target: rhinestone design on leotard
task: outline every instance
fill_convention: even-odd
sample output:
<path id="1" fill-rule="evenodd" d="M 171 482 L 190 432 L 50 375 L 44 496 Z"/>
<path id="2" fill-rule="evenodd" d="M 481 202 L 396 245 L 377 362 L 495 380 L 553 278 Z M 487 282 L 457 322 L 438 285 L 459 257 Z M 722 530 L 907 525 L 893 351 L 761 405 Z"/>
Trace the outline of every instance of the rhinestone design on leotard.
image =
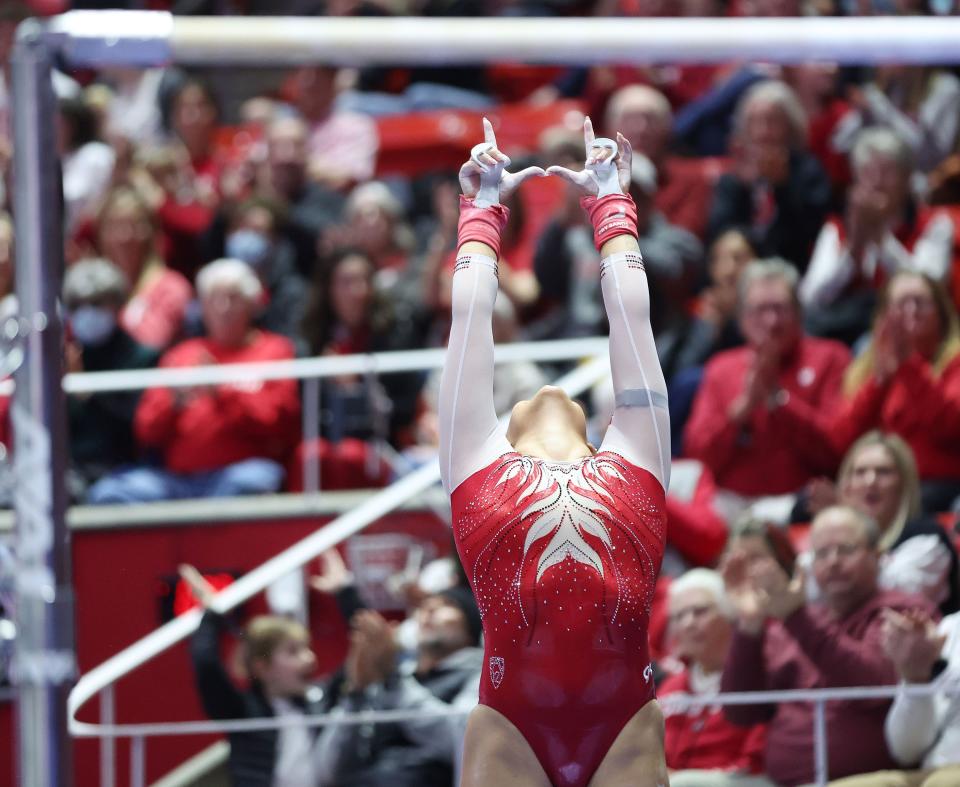
<path id="1" fill-rule="evenodd" d="M 632 478 L 636 470 L 618 455 L 607 451 L 576 462 L 555 462 L 513 453 L 504 455 L 489 469 L 474 498 L 467 503 L 455 526 L 458 538 L 471 558 L 468 568 L 483 616 L 505 604 L 518 608 L 524 624 L 531 625 L 537 596 L 521 599 L 522 576 L 534 566 L 533 582 L 541 586 L 549 569 L 560 570 L 562 576 L 548 581 L 554 596 L 562 595 L 559 584 L 577 585 L 584 571 L 595 571 L 612 596 L 593 600 L 584 612 L 598 615 L 613 624 L 627 607 L 636 615 L 648 613 L 661 550 L 647 547 L 663 543 L 662 511 Z M 482 526 L 489 536 L 482 545 L 470 537 Z M 500 514 L 498 526 L 490 528 L 494 514 Z"/>
<path id="2" fill-rule="evenodd" d="M 647 637 L 650 605 L 664 547 L 666 515 L 663 486 L 650 472 L 607 450 L 577 462 L 553 462 L 507 452 L 462 482 L 451 495 L 454 536 L 483 617 L 485 663 L 479 690 L 479 701 L 505 716 L 525 738 L 556 787 L 584 787 L 626 722 L 654 696 Z"/>

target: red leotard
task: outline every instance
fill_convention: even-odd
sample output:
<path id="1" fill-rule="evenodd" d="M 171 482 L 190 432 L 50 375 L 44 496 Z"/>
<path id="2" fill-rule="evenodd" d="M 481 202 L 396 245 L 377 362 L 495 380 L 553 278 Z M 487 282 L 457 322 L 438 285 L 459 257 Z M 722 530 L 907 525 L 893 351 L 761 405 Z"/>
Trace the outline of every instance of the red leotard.
<path id="1" fill-rule="evenodd" d="M 480 686 L 480 702 L 502 713 L 523 734 L 554 786 L 577 787 L 587 784 L 625 724 L 655 695 L 647 643 L 647 625 L 653 590 L 663 554 L 666 525 L 664 491 L 657 478 L 613 452 L 603 451 L 590 458 L 564 464 L 508 452 L 466 479 L 452 494 L 453 526 L 459 552 L 484 618 L 485 667 Z"/>

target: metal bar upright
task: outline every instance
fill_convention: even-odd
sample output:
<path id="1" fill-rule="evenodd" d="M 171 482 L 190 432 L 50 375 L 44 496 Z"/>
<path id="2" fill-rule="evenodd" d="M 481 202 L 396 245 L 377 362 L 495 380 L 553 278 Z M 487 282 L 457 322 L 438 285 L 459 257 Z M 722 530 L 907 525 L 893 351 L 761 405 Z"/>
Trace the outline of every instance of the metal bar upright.
<path id="1" fill-rule="evenodd" d="M 145 787 L 146 781 L 146 744 L 144 736 L 135 736 L 131 738 L 130 751 L 130 787 Z"/>
<path id="2" fill-rule="evenodd" d="M 818 787 L 826 787 L 829 779 L 828 766 L 827 735 L 827 730 L 825 709 L 826 701 L 818 698 L 814 703 L 814 752 L 815 782 Z"/>
<path id="3" fill-rule="evenodd" d="M 321 451 L 319 439 L 320 435 L 320 388 L 321 382 L 319 378 L 313 377 L 304 380 L 303 391 L 302 414 L 303 431 L 302 462 L 304 492 L 308 494 L 314 494 L 319 492 L 321 488 Z"/>
<path id="4" fill-rule="evenodd" d="M 116 787 L 116 738 L 112 735 L 106 735 L 101 737 L 99 741 L 100 761 L 100 787 Z M 115 692 L 113 684 L 104 688 L 100 694 L 100 723 L 104 725 L 113 725 L 116 721 Z"/>
<path id="5" fill-rule="evenodd" d="M 16 387 L 11 413 L 15 444 L 16 558 L 18 562 L 15 617 L 18 629 L 15 657 L 19 783 L 33 787 L 69 787 L 73 781 L 73 766 L 67 726 L 67 696 L 76 674 L 69 534 L 65 522 L 66 409 L 62 383 L 62 334 L 57 305 L 63 266 L 62 191 L 57 151 L 57 106 L 51 81 L 54 53 L 41 25 L 30 19 L 19 28 L 12 58 L 16 243 L 16 289 L 19 305 L 19 318 L 15 341 L 23 356 L 15 375 Z"/>

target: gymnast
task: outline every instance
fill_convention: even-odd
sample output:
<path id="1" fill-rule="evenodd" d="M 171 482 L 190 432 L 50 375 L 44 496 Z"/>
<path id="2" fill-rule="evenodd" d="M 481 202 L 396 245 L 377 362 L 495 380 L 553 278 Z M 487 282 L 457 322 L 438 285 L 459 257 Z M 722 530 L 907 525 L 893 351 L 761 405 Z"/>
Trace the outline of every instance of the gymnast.
<path id="1" fill-rule="evenodd" d="M 441 478 L 450 496 L 457 547 L 482 613 L 485 649 L 479 704 L 468 717 L 461 786 L 665 787 L 668 781 L 663 750 L 663 719 L 656 699 L 646 638 L 650 605 L 661 562 L 665 535 L 665 493 L 670 467 L 669 422 L 665 384 L 650 325 L 648 284 L 637 242 L 636 210 L 628 193 L 632 150 L 626 138 L 595 139 L 589 117 L 584 124 L 586 163 L 581 173 L 559 167 L 508 173 L 509 159 L 498 150 L 492 126 L 484 119 L 485 138 L 462 168 L 458 253 L 452 285 L 452 328 L 440 387 Z M 493 407 L 494 345 L 490 323 L 497 291 L 500 236 L 509 214 L 499 203 L 526 179 L 548 174 L 562 177 L 582 190 L 601 259 L 601 288 L 610 326 L 610 358 L 617 406 L 599 451 L 587 442 L 585 413 L 563 390 L 545 385 L 532 399 L 516 404 L 504 429 Z"/>

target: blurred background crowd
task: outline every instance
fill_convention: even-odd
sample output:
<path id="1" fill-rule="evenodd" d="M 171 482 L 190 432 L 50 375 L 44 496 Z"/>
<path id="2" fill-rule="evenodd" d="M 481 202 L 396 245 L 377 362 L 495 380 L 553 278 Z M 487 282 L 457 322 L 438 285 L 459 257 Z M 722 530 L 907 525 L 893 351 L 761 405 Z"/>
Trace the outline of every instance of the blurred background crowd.
<path id="1" fill-rule="evenodd" d="M 583 166 L 582 115 L 608 136 L 622 131 L 635 148 L 632 191 L 652 294 L 654 329 L 670 392 L 675 464 L 668 505 L 668 552 L 651 631 L 663 678 L 662 693 L 879 684 L 948 674 L 960 590 L 954 528 L 960 489 L 960 84 L 956 67 L 680 63 L 649 66 L 538 67 L 515 63 L 413 68 L 308 66 L 292 70 L 105 70 L 55 74 L 66 246 L 62 303 L 66 319 L 65 368 L 72 372 L 200 366 L 444 346 L 458 217 L 456 172 L 488 115 L 514 164 Z M 303 442 L 301 386 L 285 381 L 69 396 L 70 492 L 76 503 L 130 503 L 303 490 L 305 456 L 320 463 L 324 489 L 381 487 L 435 455 L 437 374 L 413 373 L 324 378 L 319 398 L 320 440 Z M 479 673 L 479 617 L 460 574 L 448 559 L 405 585 L 411 617 L 396 629 L 350 595 L 349 572 L 330 557 L 318 590 L 336 595 L 353 626 L 348 661 L 317 707 L 422 707 L 457 702 Z M 592 232 L 572 191 L 556 178 L 527 183 L 511 200 L 494 327 L 497 342 L 602 336 L 605 325 Z M 117 3 L 79 1 L 71 7 L 159 9 L 186 14 L 324 14 L 332 16 L 819 16 L 960 14 L 956 0 L 500 0 L 153 0 Z M 675 785 L 800 785 L 812 781 L 810 707 L 800 705 L 727 711 L 706 704 L 669 717 L 666 747 Z M 832 775 L 896 768 L 922 769 L 861 785 L 957 785 L 942 768 L 960 762 L 960 730 L 950 701 L 830 704 Z M 236 768 L 291 768 L 297 746 L 324 750 L 315 771 L 282 784 L 381 784 L 410 767 L 410 785 L 450 784 L 457 736 L 408 725 L 341 728 L 260 748 L 235 735 Z M 279 620 L 257 620 L 246 670 L 266 707 L 235 689 L 221 666 L 212 614 L 193 648 L 206 708 L 216 717 L 301 711 L 313 660 L 303 630 Z M 17 0 L 0 5 L 0 318 L 16 314 L 9 56 L 14 27 L 37 9 Z M 497 367 L 494 392 L 500 413 L 570 367 L 523 362 Z M 612 411 L 612 387 L 601 383 L 584 399 L 597 445 Z M 0 436 L 10 448 L 9 401 L 3 400 Z"/>

